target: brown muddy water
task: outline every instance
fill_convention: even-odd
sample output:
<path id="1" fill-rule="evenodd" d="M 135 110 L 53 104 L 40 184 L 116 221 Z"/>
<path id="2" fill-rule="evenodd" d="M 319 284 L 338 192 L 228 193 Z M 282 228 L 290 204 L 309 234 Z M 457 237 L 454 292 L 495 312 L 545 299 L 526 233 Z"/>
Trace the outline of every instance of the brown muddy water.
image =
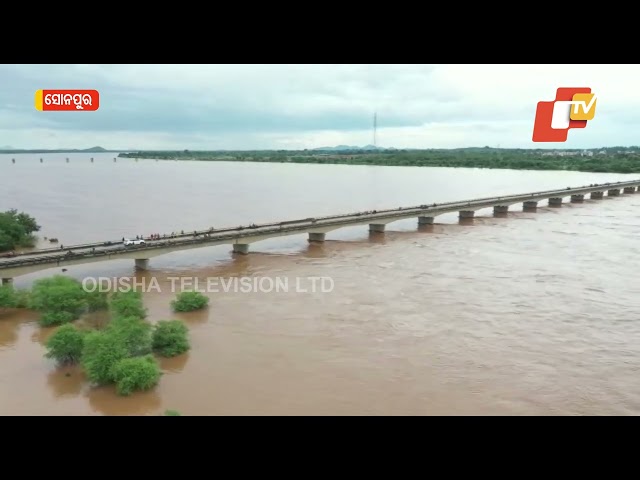
<path id="1" fill-rule="evenodd" d="M 36 313 L 21 311 L 0 312 L 0 415 L 158 415 L 170 408 L 187 415 L 565 415 L 635 415 L 640 413 L 640 287 L 639 280 L 640 194 L 524 212 L 517 206 L 506 217 L 494 218 L 490 209 L 478 212 L 475 220 L 460 225 L 455 214 L 439 216 L 434 226 L 418 228 L 413 219 L 389 224 L 387 234 L 370 235 L 364 226 L 330 232 L 324 245 L 310 245 L 303 234 L 253 244 L 249 256 L 232 257 L 229 246 L 210 247 L 153 258 L 148 272 L 135 274 L 132 261 L 114 261 L 70 268 L 65 274 L 76 278 L 132 276 L 159 285 L 143 296 L 152 321 L 177 317 L 189 324 L 192 349 L 188 354 L 162 362 L 164 374 L 156 390 L 123 398 L 111 388 L 91 388 L 77 368 L 60 369 L 43 357 L 45 340 L 52 331 L 38 327 Z M 628 175 L 433 168 L 184 162 L 120 159 L 113 163 L 114 154 L 0 155 L 0 209 L 16 208 L 34 215 L 42 226 L 41 234 L 69 244 L 147 234 L 283 220 L 377 208 L 394 207 L 629 179 Z M 226 291 L 218 284 L 205 311 L 176 315 L 171 313 L 171 277 L 198 277 L 205 287 L 207 278 L 266 277 L 289 282 L 289 290 Z M 330 277 L 332 291 L 309 291 L 308 277 Z M 62 272 L 53 269 L 15 279 L 16 287 L 28 287 L 35 279 Z"/>

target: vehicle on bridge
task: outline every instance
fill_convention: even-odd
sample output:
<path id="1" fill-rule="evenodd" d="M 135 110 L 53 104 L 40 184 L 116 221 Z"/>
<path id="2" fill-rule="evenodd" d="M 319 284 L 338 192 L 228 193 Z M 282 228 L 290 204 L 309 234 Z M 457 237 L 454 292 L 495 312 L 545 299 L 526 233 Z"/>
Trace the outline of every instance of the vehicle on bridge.
<path id="1" fill-rule="evenodd" d="M 124 245 L 125 246 L 129 246 L 144 245 L 147 243 L 142 239 L 130 239 L 126 238 L 123 243 Z"/>

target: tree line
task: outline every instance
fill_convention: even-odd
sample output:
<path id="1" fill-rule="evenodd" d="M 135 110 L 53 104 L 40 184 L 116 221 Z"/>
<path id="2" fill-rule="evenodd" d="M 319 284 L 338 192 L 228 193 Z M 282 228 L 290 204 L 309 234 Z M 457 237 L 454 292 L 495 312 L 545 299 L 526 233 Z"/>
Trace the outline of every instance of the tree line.
<path id="1" fill-rule="evenodd" d="M 121 153 L 119 157 L 167 160 L 228 161 L 359 165 L 444 167 L 530 170 L 561 170 L 610 173 L 640 173 L 640 147 L 615 147 L 584 151 L 561 151 L 514 149 L 497 149 L 487 148 L 415 150 L 388 150 L 366 151 L 362 150 L 334 151 L 307 150 L 301 151 L 171 151 L 144 151 Z"/>

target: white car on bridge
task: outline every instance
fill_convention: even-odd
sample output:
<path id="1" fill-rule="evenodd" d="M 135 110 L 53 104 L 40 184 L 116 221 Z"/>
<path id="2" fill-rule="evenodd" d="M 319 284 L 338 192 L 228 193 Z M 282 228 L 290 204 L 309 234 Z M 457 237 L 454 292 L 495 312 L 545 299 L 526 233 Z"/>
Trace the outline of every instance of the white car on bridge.
<path id="1" fill-rule="evenodd" d="M 140 239 L 125 239 L 123 243 L 126 246 L 145 245 L 146 243 L 144 240 Z"/>

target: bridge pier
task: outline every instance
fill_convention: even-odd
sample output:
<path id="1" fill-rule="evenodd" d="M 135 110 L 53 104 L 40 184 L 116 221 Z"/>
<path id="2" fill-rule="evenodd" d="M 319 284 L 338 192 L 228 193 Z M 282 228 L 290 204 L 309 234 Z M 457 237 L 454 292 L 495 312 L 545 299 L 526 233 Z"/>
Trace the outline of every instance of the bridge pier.
<path id="1" fill-rule="evenodd" d="M 135 269 L 138 270 L 148 270 L 149 266 L 149 259 L 135 259 Z"/>
<path id="2" fill-rule="evenodd" d="M 596 192 L 591 192 L 590 197 L 592 199 L 603 199 L 604 195 L 604 193 L 603 191 L 600 191 Z"/>
<path id="3" fill-rule="evenodd" d="M 636 189 L 635 187 L 625 187 L 623 190 L 624 193 L 635 193 Z"/>
<path id="4" fill-rule="evenodd" d="M 385 230 L 386 225 L 384 224 L 369 224 L 369 230 L 370 232 L 379 233 L 383 233 Z"/>
<path id="5" fill-rule="evenodd" d="M 571 195 L 571 202 L 574 203 L 579 203 L 584 201 L 584 195 L 582 194 L 573 194 L 575 195 Z"/>
<path id="6" fill-rule="evenodd" d="M 523 211 L 536 211 L 538 202 L 536 201 L 527 201 L 523 202 Z"/>
<path id="7" fill-rule="evenodd" d="M 493 207 L 493 211 L 494 215 L 504 214 L 508 213 L 509 206 L 507 205 L 499 205 Z"/>
<path id="8" fill-rule="evenodd" d="M 618 189 L 612 189 L 608 191 L 608 196 L 619 196 L 620 194 L 620 190 Z"/>
<path id="9" fill-rule="evenodd" d="M 233 253 L 240 254 L 248 254 L 249 248 L 249 244 L 243 244 L 235 243 L 237 244 L 233 244 Z"/>
<path id="10" fill-rule="evenodd" d="M 470 210 L 461 210 L 463 211 L 459 211 L 459 218 L 462 219 L 470 219 L 474 218 L 475 212 L 476 211 Z"/>
<path id="11" fill-rule="evenodd" d="M 418 224 L 421 225 L 432 225 L 434 221 L 434 217 L 423 216 L 419 216 L 418 219 Z"/>
<path id="12" fill-rule="evenodd" d="M 319 232 L 310 232 L 309 235 L 308 241 L 311 242 L 324 242 L 325 240 L 325 233 Z"/>
<path id="13" fill-rule="evenodd" d="M 561 197 L 551 197 L 553 198 L 549 198 L 548 204 L 551 206 L 561 206 L 562 204 L 563 198 Z"/>
<path id="14" fill-rule="evenodd" d="M 0 286 L 9 285 L 11 285 L 13 282 L 13 278 L 0 278 Z"/>

